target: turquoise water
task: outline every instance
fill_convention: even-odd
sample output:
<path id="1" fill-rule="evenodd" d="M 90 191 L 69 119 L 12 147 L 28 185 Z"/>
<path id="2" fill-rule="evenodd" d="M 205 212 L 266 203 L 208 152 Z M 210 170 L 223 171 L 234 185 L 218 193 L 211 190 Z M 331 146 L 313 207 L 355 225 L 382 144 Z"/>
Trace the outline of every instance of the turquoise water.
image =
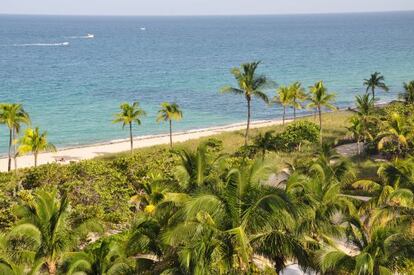
<path id="1" fill-rule="evenodd" d="M 245 121 L 245 105 L 243 98 L 229 95 L 221 95 L 217 92 L 222 85 L 234 83 L 229 69 L 245 61 L 262 60 L 261 72 L 281 84 L 299 80 L 308 86 L 321 79 L 325 80 L 328 88 L 338 93 L 337 104 L 343 106 L 351 104 L 355 95 L 362 92 L 362 80 L 375 71 L 381 71 L 386 77 L 386 81 L 391 88 L 391 93 L 378 95 L 383 100 L 393 99 L 400 90 L 403 82 L 414 78 L 414 12 L 398 13 L 278 16 L 216 17 L 66 17 L 44 16 L 0 16 L 0 101 L 21 102 L 30 113 L 34 124 L 48 131 L 51 141 L 59 146 L 72 146 L 128 137 L 127 132 L 121 130 L 121 125 L 113 125 L 111 121 L 120 103 L 126 101 L 139 100 L 148 113 L 141 127 L 135 129 L 135 135 L 167 132 L 167 125 L 154 123 L 159 102 L 176 100 L 184 109 L 184 120 L 174 125 L 176 130 L 183 130 Z M 265 119 L 281 117 L 281 109 L 276 107 L 268 108 L 257 100 L 254 104 L 254 119 Z M 0 152 L 6 152 L 6 129 L 2 127 L 0 135 Z M 89 32 L 95 38 L 84 38 Z"/>

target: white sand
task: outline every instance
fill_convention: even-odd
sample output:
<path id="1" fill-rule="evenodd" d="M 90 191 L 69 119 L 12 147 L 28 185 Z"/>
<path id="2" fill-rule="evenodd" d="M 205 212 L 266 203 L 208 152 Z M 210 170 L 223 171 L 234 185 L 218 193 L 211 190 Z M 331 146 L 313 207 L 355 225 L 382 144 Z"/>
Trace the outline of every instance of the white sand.
<path id="1" fill-rule="evenodd" d="M 120 140 L 74 148 L 63 148 L 53 153 L 43 153 L 38 155 L 38 165 L 55 162 L 65 164 L 74 161 L 89 159 L 107 154 L 123 152 L 130 150 L 130 142 L 128 138 L 124 140 Z M 241 130 L 245 129 L 245 123 L 238 123 L 224 126 L 193 130 L 181 132 L 173 133 L 173 142 L 183 142 L 191 139 L 195 139 L 225 132 Z M 163 134 L 161 135 L 157 135 L 141 136 L 134 138 L 134 148 L 140 148 L 169 143 L 169 134 Z M 24 156 L 18 157 L 17 162 L 18 168 L 24 168 L 33 166 L 34 162 L 32 154 Z M 251 124 L 251 128 L 257 128 L 276 125 L 280 125 L 283 121 L 279 120 L 269 120 L 267 121 L 253 121 Z M 2 172 L 7 171 L 8 160 L 6 156 L 0 159 L 0 171 Z M 14 169 L 14 164 L 12 160 L 12 169 Z"/>

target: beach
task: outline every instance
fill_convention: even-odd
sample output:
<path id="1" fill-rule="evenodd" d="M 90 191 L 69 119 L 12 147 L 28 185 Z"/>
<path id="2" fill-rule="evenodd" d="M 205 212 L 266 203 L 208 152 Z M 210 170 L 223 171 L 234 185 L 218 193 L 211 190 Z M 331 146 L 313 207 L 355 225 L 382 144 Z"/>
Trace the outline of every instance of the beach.
<path id="1" fill-rule="evenodd" d="M 129 139 L 124 139 L 71 148 L 62 148 L 57 150 L 57 152 L 47 152 L 39 154 L 38 159 L 38 165 L 53 163 L 67 164 L 71 162 L 85 160 L 109 154 L 124 152 L 130 150 L 130 143 Z M 236 123 L 223 126 L 214 127 L 184 131 L 173 133 L 173 141 L 174 143 L 211 136 L 217 134 L 241 130 L 245 129 L 247 123 Z M 160 134 L 158 135 L 154 135 L 138 136 L 134 138 L 134 148 L 140 148 L 149 147 L 157 145 L 169 144 L 169 134 Z M 282 120 L 278 119 L 273 120 L 269 120 L 251 121 L 251 128 L 258 128 L 278 125 L 282 124 Z M 25 168 L 32 167 L 34 163 L 33 155 L 26 155 L 17 158 L 17 168 Z M 8 162 L 8 158 L 3 156 L 0 160 L 0 172 L 7 172 Z M 13 161 L 12 163 L 12 169 L 14 169 Z"/>

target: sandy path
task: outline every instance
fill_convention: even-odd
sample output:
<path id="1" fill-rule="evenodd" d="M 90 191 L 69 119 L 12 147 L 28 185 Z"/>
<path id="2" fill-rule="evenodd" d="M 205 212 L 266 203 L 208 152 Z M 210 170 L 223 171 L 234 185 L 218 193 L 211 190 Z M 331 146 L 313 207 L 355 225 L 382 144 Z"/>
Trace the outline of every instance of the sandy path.
<path id="1" fill-rule="evenodd" d="M 130 149 L 130 144 L 128 139 L 124 140 L 121 140 L 72 148 L 63 148 L 54 153 L 43 153 L 38 155 L 38 165 L 54 162 L 65 163 L 89 159 L 107 154 L 116 153 L 127 151 Z M 173 142 L 183 142 L 191 139 L 195 139 L 225 132 L 228 132 L 245 129 L 245 123 L 238 123 L 224 126 L 178 132 L 173 135 Z M 134 138 L 134 148 L 140 148 L 169 143 L 169 134 L 162 134 L 160 135 L 155 135 L 141 136 Z M 24 168 L 33 166 L 33 155 L 25 155 L 27 156 L 18 157 L 17 162 L 18 168 Z M 267 121 L 255 121 L 251 123 L 251 128 L 257 128 L 282 124 L 280 120 L 269 120 Z M 7 157 L 0 158 L 0 171 L 2 172 L 7 171 Z M 14 167 L 12 161 L 12 170 Z"/>

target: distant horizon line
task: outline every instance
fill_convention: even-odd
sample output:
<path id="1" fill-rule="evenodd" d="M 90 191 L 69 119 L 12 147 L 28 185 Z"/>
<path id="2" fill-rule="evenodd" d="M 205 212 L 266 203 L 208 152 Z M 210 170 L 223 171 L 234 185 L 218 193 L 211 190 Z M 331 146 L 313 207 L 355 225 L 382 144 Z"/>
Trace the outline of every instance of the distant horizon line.
<path id="1" fill-rule="evenodd" d="M 288 13 L 272 13 L 242 14 L 174 14 L 170 15 L 164 14 L 104 14 L 66 14 L 30 13 L 4 13 L 0 12 L 0 16 L 64 16 L 73 17 L 77 16 L 92 17 L 222 17 L 255 16 L 276 16 L 309 15 L 319 15 L 352 14 L 368 14 L 391 13 L 407 13 L 414 12 L 414 10 L 385 10 L 383 11 L 354 11 L 332 12 L 308 12 Z"/>

